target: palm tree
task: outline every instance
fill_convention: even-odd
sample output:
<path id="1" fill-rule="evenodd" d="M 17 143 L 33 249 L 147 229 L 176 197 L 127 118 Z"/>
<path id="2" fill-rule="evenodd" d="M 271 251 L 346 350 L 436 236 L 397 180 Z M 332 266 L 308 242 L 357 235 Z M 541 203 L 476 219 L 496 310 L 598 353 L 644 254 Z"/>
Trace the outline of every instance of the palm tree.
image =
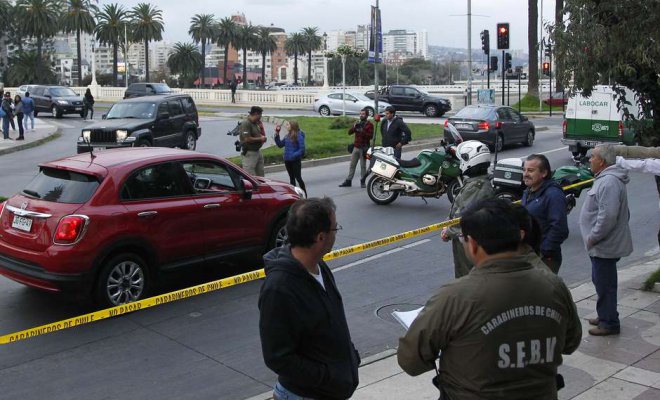
<path id="1" fill-rule="evenodd" d="M 226 87 L 227 77 L 228 54 L 230 46 L 237 47 L 237 24 L 230 18 L 225 16 L 218 24 L 216 30 L 217 35 L 215 39 L 217 44 L 224 47 L 224 58 L 223 79 L 223 83 Z"/>
<path id="2" fill-rule="evenodd" d="M 286 39 L 285 46 L 285 50 L 289 56 L 294 56 L 294 83 L 297 84 L 298 82 L 298 55 L 304 53 L 305 49 L 305 45 L 304 36 L 300 33 L 293 33 Z"/>
<path id="3" fill-rule="evenodd" d="M 162 11 L 148 3 L 140 3 L 130 11 L 132 34 L 135 41 L 144 41 L 145 53 L 145 73 L 146 81 L 149 82 L 149 41 L 155 41 L 162 40 L 162 33 L 164 29 L 162 15 Z"/>
<path id="4" fill-rule="evenodd" d="M 27 82 L 34 83 L 54 83 L 56 78 L 48 62 L 44 61 L 35 51 L 28 52 L 20 51 L 10 60 L 10 66 L 7 71 L 5 77 L 5 84 L 9 86 L 17 86 Z"/>
<path id="5" fill-rule="evenodd" d="M 196 14 L 191 20 L 191 24 L 189 32 L 196 44 L 197 43 L 201 43 L 201 55 L 204 61 L 204 62 L 201 68 L 201 87 L 204 87 L 205 83 L 205 67 L 206 43 L 212 41 L 215 36 L 216 22 L 215 18 L 213 14 Z"/>
<path id="6" fill-rule="evenodd" d="M 77 48 L 78 86 L 82 86 L 81 51 L 81 39 L 80 41 L 81 32 L 89 33 L 89 34 L 93 33 L 95 26 L 95 20 L 93 14 L 98 13 L 98 8 L 88 0 L 68 0 L 68 7 L 63 17 L 63 25 L 64 31 L 68 33 L 76 31 Z"/>
<path id="7" fill-rule="evenodd" d="M 98 23 L 95 29 L 96 37 L 101 44 L 108 44 L 112 45 L 113 51 L 113 75 L 112 80 L 113 86 L 117 86 L 118 65 L 118 48 L 124 39 L 125 26 L 127 22 L 127 13 L 125 9 L 117 3 L 104 5 L 103 11 L 99 12 L 97 16 Z"/>
<path id="8" fill-rule="evenodd" d="M 528 49 L 529 59 L 528 63 L 529 67 L 528 82 L 528 96 L 539 97 L 538 55 L 538 0 L 528 0 Z"/>
<path id="9" fill-rule="evenodd" d="M 271 34 L 271 30 L 265 27 L 260 27 L 257 34 L 257 42 L 256 46 L 257 50 L 261 53 L 262 57 L 262 75 L 261 77 L 262 85 L 265 85 L 265 80 L 266 58 L 267 54 L 274 52 L 277 48 L 277 44 L 275 40 Z"/>
<path id="10" fill-rule="evenodd" d="M 204 66 L 204 60 L 197 47 L 192 43 L 184 43 L 178 42 L 174 45 L 173 50 L 168 59 L 167 65 L 173 74 L 179 74 L 182 78 L 184 88 L 188 83 L 192 83 L 200 68 Z"/>
<path id="11" fill-rule="evenodd" d="M 304 36 L 305 46 L 305 50 L 308 55 L 308 77 L 307 81 L 309 85 L 312 80 L 311 73 L 312 56 L 312 52 L 313 52 L 321 48 L 322 43 L 323 44 L 321 36 L 318 35 L 318 27 L 309 27 L 303 28 L 302 35 Z"/>
<path id="12" fill-rule="evenodd" d="M 237 47 L 242 49 L 243 55 L 243 89 L 247 89 L 247 70 L 246 66 L 247 60 L 247 50 L 254 50 L 256 46 L 257 34 L 257 28 L 251 24 L 247 25 L 243 25 L 238 28 L 237 35 Z"/>
<path id="13" fill-rule="evenodd" d="M 44 40 L 54 36 L 59 31 L 59 15 L 60 5 L 58 0 L 18 0 L 16 6 L 19 11 L 17 16 L 23 26 L 23 32 L 25 36 L 36 39 L 37 47 L 37 57 L 42 60 L 42 51 Z M 35 65 L 35 75 L 37 75 L 36 64 Z"/>

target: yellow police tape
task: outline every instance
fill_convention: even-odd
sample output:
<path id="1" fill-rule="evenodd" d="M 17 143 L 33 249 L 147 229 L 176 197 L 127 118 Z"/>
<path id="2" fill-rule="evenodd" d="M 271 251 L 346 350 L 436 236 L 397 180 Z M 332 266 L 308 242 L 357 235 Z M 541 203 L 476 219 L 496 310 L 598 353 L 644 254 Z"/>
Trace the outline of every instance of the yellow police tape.
<path id="1" fill-rule="evenodd" d="M 43 325 L 6 335 L 0 336 L 0 345 L 11 343 L 70 328 L 125 314 L 179 300 L 203 294 L 260 279 L 265 277 L 264 269 L 253 271 L 179 290 L 148 298 L 131 303 L 110 308 Z M 333 251 L 324 256 L 325 261 L 331 260 L 383 246 L 429 233 L 458 224 L 461 218 L 456 218 L 383 238 Z M 562 188 L 566 190 L 591 183 L 593 179 L 582 182 L 564 187 Z"/>

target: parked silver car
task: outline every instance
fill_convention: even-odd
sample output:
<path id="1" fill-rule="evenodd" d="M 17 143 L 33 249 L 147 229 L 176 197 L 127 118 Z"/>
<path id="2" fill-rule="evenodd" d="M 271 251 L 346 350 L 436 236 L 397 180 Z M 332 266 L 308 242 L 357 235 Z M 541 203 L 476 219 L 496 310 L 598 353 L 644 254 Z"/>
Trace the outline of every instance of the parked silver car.
<path id="1" fill-rule="evenodd" d="M 374 101 L 370 99 L 362 94 L 353 92 L 346 92 L 346 97 L 344 102 L 343 92 L 332 92 L 315 99 L 314 106 L 314 111 L 323 116 L 338 115 L 342 114 L 343 108 L 345 102 L 345 110 L 346 114 L 359 114 L 360 110 L 366 107 L 370 117 L 374 115 Z M 385 108 L 391 104 L 379 101 L 378 108 L 378 113 L 382 114 Z"/>

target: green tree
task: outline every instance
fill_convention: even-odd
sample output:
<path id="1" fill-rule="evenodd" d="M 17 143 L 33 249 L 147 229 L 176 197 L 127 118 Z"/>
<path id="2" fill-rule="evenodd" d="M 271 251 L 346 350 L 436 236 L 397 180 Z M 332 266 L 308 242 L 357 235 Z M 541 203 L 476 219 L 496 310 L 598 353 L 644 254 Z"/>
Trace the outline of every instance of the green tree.
<path id="1" fill-rule="evenodd" d="M 261 27 L 258 29 L 257 36 L 256 49 L 261 53 L 262 59 L 262 75 L 261 77 L 262 85 L 265 85 L 265 81 L 266 59 L 267 54 L 274 52 L 277 48 L 277 44 L 275 40 L 271 34 L 271 30 L 265 27 Z"/>
<path id="2" fill-rule="evenodd" d="M 77 48 L 78 86 L 82 86 L 81 51 L 81 32 L 92 34 L 94 32 L 95 24 L 94 14 L 98 12 L 98 8 L 88 0 L 68 0 L 66 10 L 62 17 L 63 28 L 66 33 L 76 32 Z"/>
<path id="3" fill-rule="evenodd" d="M 192 17 L 189 32 L 196 44 L 197 43 L 201 43 L 201 55 L 204 62 L 202 63 L 200 76 L 201 80 L 201 87 L 204 87 L 205 83 L 205 66 L 206 44 L 211 42 L 216 36 L 216 29 L 217 23 L 213 14 L 197 14 Z"/>
<path id="4" fill-rule="evenodd" d="M 37 59 L 43 60 L 43 45 L 45 40 L 55 35 L 60 29 L 59 21 L 60 15 L 60 1 L 56 0 L 18 0 L 16 6 L 18 9 L 17 17 L 23 26 L 23 32 L 25 36 L 36 39 L 37 48 Z M 37 70 L 35 69 L 35 76 L 37 76 Z M 36 69 L 38 64 L 34 64 Z"/>
<path id="5" fill-rule="evenodd" d="M 555 21 L 554 26 L 559 26 L 562 22 L 563 16 L 564 0 L 556 0 L 555 5 Z M 561 72 L 557 70 L 556 66 L 557 64 L 557 56 L 556 52 L 553 52 L 553 64 L 553 68 L 555 76 L 561 75 Z M 556 84 L 556 92 L 564 92 L 564 87 L 561 81 L 557 79 Z"/>
<path id="6" fill-rule="evenodd" d="M 297 84 L 298 82 L 298 55 L 305 53 L 305 43 L 304 36 L 300 33 L 296 32 L 289 35 L 285 42 L 285 49 L 288 55 L 294 57 L 294 83 Z"/>
<path id="7" fill-rule="evenodd" d="M 323 43 L 321 36 L 318 35 L 318 27 L 307 27 L 303 29 L 302 34 L 304 38 L 304 50 L 308 55 L 308 79 L 307 77 L 308 86 L 312 81 L 311 71 L 312 57 L 312 52 L 320 49 Z"/>
<path id="8" fill-rule="evenodd" d="M 30 52 L 18 52 L 17 55 L 11 58 L 9 64 L 10 65 L 5 76 L 5 85 L 10 86 L 18 86 L 27 82 L 34 83 L 50 84 L 56 82 L 56 77 L 48 61 L 38 56 L 35 50 Z"/>
<path id="9" fill-rule="evenodd" d="M 161 10 L 147 3 L 140 3 L 130 11 L 132 34 L 133 39 L 137 41 L 143 41 L 145 49 L 145 73 L 146 81 L 149 82 L 149 41 L 155 41 L 162 40 L 162 33 L 164 28 Z"/>
<path id="10" fill-rule="evenodd" d="M 538 34 L 538 0 L 528 0 L 528 71 L 528 90 L 527 95 L 539 98 L 539 84 L 538 65 L 539 61 L 538 56 L 538 45 L 539 41 Z M 505 74 L 506 70 L 501 72 Z"/>
<path id="11" fill-rule="evenodd" d="M 257 28 L 251 24 L 247 24 L 239 27 L 237 31 L 237 41 L 236 43 L 238 48 L 242 49 L 243 57 L 242 67 L 243 73 L 243 88 L 247 90 L 247 69 L 246 65 L 247 61 L 247 50 L 253 50 L 256 48 L 257 36 Z"/>
<path id="12" fill-rule="evenodd" d="M 173 74 L 179 74 L 184 87 L 191 87 L 200 69 L 204 64 L 203 58 L 198 49 L 193 43 L 184 43 L 178 42 L 174 45 L 173 50 L 168 59 L 167 65 Z"/>
<path id="13" fill-rule="evenodd" d="M 104 5 L 103 10 L 97 14 L 98 23 L 95 29 L 96 37 L 102 45 L 111 45 L 113 50 L 113 64 L 112 85 L 117 87 L 118 63 L 118 49 L 120 45 L 124 43 L 125 28 L 128 16 L 127 11 L 118 4 L 114 3 Z"/>
<path id="14" fill-rule="evenodd" d="M 216 43 L 224 48 L 224 56 L 223 79 L 223 84 L 227 87 L 227 72 L 229 48 L 232 47 L 237 47 L 237 30 L 238 28 L 235 22 L 229 17 L 225 17 L 219 22 L 216 30 L 217 34 L 216 39 Z"/>
<path id="15" fill-rule="evenodd" d="M 615 2 L 590 0 L 564 0 L 564 14 L 565 20 L 553 29 L 552 33 L 555 43 L 555 51 L 557 55 L 557 77 L 565 86 L 573 79 L 573 90 L 579 91 L 588 96 L 595 85 L 612 83 L 616 86 L 621 85 L 637 91 L 642 109 L 640 115 L 628 107 L 627 118 L 635 121 L 640 117 L 652 119 L 652 126 L 647 126 L 638 121 L 634 122 L 642 132 L 642 143 L 656 145 L 660 144 L 660 62 L 660 28 L 660 5 L 659 1 L 635 0 L 623 0 Z M 634 99 L 624 99 L 629 102 Z"/>

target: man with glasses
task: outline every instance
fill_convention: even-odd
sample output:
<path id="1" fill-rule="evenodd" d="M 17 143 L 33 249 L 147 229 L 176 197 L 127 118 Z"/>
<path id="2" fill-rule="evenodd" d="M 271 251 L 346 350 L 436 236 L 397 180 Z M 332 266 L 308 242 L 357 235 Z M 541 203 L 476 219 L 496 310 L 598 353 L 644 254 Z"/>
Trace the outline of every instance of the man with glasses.
<path id="1" fill-rule="evenodd" d="M 562 362 L 562 354 L 570 354 L 577 349 L 581 340 L 581 324 L 569 290 L 561 280 L 548 269 L 535 267 L 522 251 L 525 232 L 531 232 L 531 218 L 524 208 L 500 199 L 488 199 L 470 207 L 462 214 L 460 223 L 465 251 L 475 265 L 468 275 L 444 285 L 427 303 L 406 334 L 399 342 L 398 361 L 403 370 L 414 376 L 436 369 L 435 361 L 440 353 L 440 365 L 434 382 L 440 390 L 442 399 L 556 399 L 560 380 L 557 376 L 557 368 Z"/>
<path id="2" fill-rule="evenodd" d="M 405 145 L 411 141 L 411 132 L 409 128 L 402 118 L 395 115 L 397 110 L 392 106 L 385 107 L 385 120 L 381 122 L 382 147 L 394 147 L 394 156 L 397 160 L 401 158 L 402 146 Z"/>
<path id="3" fill-rule="evenodd" d="M 361 359 L 351 340 L 341 297 L 331 271 L 323 260 L 323 256 L 331 250 L 335 242 L 336 232 L 342 228 L 336 221 L 335 204 L 330 198 L 312 198 L 295 202 L 289 212 L 286 225 L 289 244 L 272 250 L 264 256 L 266 277 L 259 296 L 260 319 L 259 323 L 263 357 L 266 365 L 279 376 L 273 393 L 274 399 L 300 400 L 305 399 L 349 399 L 358 385 L 358 367 Z"/>

